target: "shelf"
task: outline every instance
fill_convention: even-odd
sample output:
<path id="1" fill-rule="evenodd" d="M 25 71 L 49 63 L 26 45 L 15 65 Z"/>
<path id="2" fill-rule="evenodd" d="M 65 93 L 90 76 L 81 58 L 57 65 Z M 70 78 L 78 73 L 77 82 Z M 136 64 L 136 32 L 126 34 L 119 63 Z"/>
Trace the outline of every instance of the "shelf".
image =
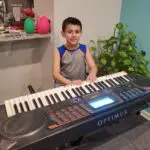
<path id="1" fill-rule="evenodd" d="M 35 34 L 37 33 L 32 34 L 28 34 L 21 32 L 23 33 L 17 33 L 13 34 L 15 33 L 11 34 L 13 33 L 7 34 L 1 34 L 0 37 L 0 42 L 10 42 L 24 40 L 37 39 L 50 38 L 50 33 L 48 34 Z"/>

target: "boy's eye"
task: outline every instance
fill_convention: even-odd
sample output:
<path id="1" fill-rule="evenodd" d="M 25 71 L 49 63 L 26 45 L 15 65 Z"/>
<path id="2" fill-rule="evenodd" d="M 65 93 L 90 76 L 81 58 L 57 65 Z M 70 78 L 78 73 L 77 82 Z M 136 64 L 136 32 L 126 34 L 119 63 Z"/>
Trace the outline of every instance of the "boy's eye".
<path id="1" fill-rule="evenodd" d="M 71 30 L 67 32 L 70 33 L 74 33 L 72 32 L 79 33 L 81 32 L 78 30 L 74 31 Z"/>

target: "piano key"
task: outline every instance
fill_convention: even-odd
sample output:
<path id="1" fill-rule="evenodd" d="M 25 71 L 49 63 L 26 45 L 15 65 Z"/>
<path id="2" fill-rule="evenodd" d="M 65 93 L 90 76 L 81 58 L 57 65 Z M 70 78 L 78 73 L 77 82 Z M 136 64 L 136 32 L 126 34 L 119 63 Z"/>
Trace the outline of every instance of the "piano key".
<path id="1" fill-rule="evenodd" d="M 24 106 L 23 107 L 24 111 L 27 112 L 27 110 L 24 99 L 22 96 L 19 98 L 20 103 Z"/>
<path id="2" fill-rule="evenodd" d="M 79 92 L 75 92 L 77 91 L 73 88 L 71 89 L 77 97 L 81 96 L 77 93 Z"/>
<path id="3" fill-rule="evenodd" d="M 125 82 L 123 83 L 127 83 L 127 81 L 121 76 L 120 75 L 120 79 L 121 79 Z"/>
<path id="4" fill-rule="evenodd" d="M 56 101 L 53 95 L 51 93 L 50 95 L 51 100 L 52 99 L 55 104 L 56 102 Z"/>
<path id="5" fill-rule="evenodd" d="M 112 78 L 113 79 L 108 79 L 114 83 L 114 84 L 119 85 L 119 83 Z"/>
<path id="6" fill-rule="evenodd" d="M 48 104 L 43 94 L 43 92 L 39 92 L 38 94 L 37 92 L 37 96 L 42 100 L 39 100 L 39 101 L 43 107 L 44 106 L 48 106 Z M 41 101 L 42 102 L 40 102 L 40 101 Z"/>
<path id="7" fill-rule="evenodd" d="M 18 109 L 16 104 L 14 104 L 14 109 L 16 114 L 18 114 Z"/>
<path id="8" fill-rule="evenodd" d="M 13 116 L 12 108 L 11 107 L 10 100 L 7 100 L 3 103 L 5 103 L 6 112 L 8 117 L 9 117 Z"/>
<path id="9" fill-rule="evenodd" d="M 125 75 L 121 76 L 128 82 L 130 81 L 128 78 L 127 79 Z"/>
<path id="10" fill-rule="evenodd" d="M 77 86 L 75 89 L 81 97 L 82 96 L 84 95 Z"/>
<path id="11" fill-rule="evenodd" d="M 14 99 L 11 99 L 10 101 L 12 113 L 12 115 L 15 115 L 16 114 L 14 108 L 14 103 L 15 105 Z"/>
<path id="12" fill-rule="evenodd" d="M 90 84 L 88 85 L 95 93 L 97 91 L 95 87 Z"/>
<path id="13" fill-rule="evenodd" d="M 91 93 L 93 93 L 93 89 L 92 91 L 88 86 L 89 85 L 85 85 L 85 88 Z"/>
<path id="14" fill-rule="evenodd" d="M 17 107 L 18 111 L 18 113 L 21 113 L 22 112 L 19 104 L 21 102 L 16 98 L 15 97 L 14 101 Z"/>
<path id="15" fill-rule="evenodd" d="M 27 109 L 27 111 L 31 111 L 30 110 L 29 106 L 26 100 L 25 102 L 24 102 Z"/>
<path id="16" fill-rule="evenodd" d="M 64 92 L 65 91 L 61 91 L 61 93 L 65 99 L 65 100 L 69 99 Z"/>
<path id="17" fill-rule="evenodd" d="M 30 110 L 34 110 L 36 108 L 33 103 L 33 99 L 31 95 L 27 95 L 26 98 L 27 100 L 28 98 L 28 102 L 30 109 Z"/>
<path id="18" fill-rule="evenodd" d="M 95 82 L 91 83 L 91 85 L 97 90 L 95 91 L 99 91 L 99 88 L 93 83 Z"/>
<path id="19" fill-rule="evenodd" d="M 50 96 L 51 92 L 51 90 L 49 90 L 45 92 L 47 93 L 49 98 L 51 102 L 51 104 L 54 104 L 55 103 L 55 99 L 54 101 Z"/>
<path id="20" fill-rule="evenodd" d="M 116 84 L 109 79 L 105 81 L 108 82 L 113 88 Z"/>
<path id="21" fill-rule="evenodd" d="M 71 100 L 73 98 L 69 92 L 68 90 L 65 90 L 66 94 L 70 97 Z"/>
<path id="22" fill-rule="evenodd" d="M 98 83 L 97 82 L 93 83 L 96 85 L 94 86 L 98 86 L 96 87 L 100 89 L 100 90 L 104 88 L 100 87 Z"/>
<path id="23" fill-rule="evenodd" d="M 85 88 L 86 83 L 86 82 L 82 85 L 81 86 L 85 91 L 87 94 L 91 92 L 88 90 L 87 90 L 86 86 Z"/>
<path id="24" fill-rule="evenodd" d="M 60 87 L 58 88 L 56 88 L 57 93 L 61 101 L 65 101 L 65 99 L 62 94 L 61 91 L 64 89 Z"/>
<path id="25" fill-rule="evenodd" d="M 44 91 L 45 98 L 47 95 L 48 99 L 48 100 L 52 106 L 54 103 L 52 99 L 51 99 L 49 95 L 49 91 Z"/>
<path id="26" fill-rule="evenodd" d="M 76 97 L 77 97 L 73 91 L 71 90 L 72 86 L 69 86 L 68 89 L 69 92 L 73 98 Z"/>
<path id="27" fill-rule="evenodd" d="M 79 87 L 81 91 L 85 94 L 87 94 L 87 93 L 81 86 Z"/>
<path id="28" fill-rule="evenodd" d="M 19 103 L 19 106 L 21 110 L 21 112 L 24 112 L 25 111 L 23 107 L 22 103 Z"/>
<path id="29" fill-rule="evenodd" d="M 36 104 L 38 108 L 41 108 L 41 106 L 38 100 L 38 98 L 36 94 L 32 94 L 32 96 L 35 102 L 34 101 L 35 106 Z"/>
<path id="30" fill-rule="evenodd" d="M 61 102 L 61 100 L 56 92 L 55 94 L 54 92 L 54 95 L 57 101 L 58 102 L 56 103 Z"/>
<path id="31" fill-rule="evenodd" d="M 102 80 L 103 83 L 107 85 L 107 87 L 112 87 L 108 82 L 107 83 L 105 79 L 103 82 Z"/>

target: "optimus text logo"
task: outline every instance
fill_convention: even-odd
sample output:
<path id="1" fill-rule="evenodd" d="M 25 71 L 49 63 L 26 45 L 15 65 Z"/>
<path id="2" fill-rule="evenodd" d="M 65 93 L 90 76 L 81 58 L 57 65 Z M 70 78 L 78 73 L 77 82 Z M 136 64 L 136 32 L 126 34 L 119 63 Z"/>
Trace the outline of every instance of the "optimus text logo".
<path id="1" fill-rule="evenodd" d="M 118 112 L 104 118 L 98 121 L 97 124 L 99 127 L 103 125 L 111 122 L 123 117 L 127 115 L 128 114 L 127 110 L 123 110 L 123 111 Z"/>

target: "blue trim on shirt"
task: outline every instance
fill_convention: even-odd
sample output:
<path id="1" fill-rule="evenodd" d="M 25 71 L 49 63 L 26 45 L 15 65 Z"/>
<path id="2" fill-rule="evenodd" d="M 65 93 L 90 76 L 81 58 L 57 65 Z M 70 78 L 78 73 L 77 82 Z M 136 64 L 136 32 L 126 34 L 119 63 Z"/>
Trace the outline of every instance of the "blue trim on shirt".
<path id="1" fill-rule="evenodd" d="M 79 47 L 73 50 L 70 50 L 68 49 L 63 45 L 59 47 L 58 46 L 59 55 L 60 53 L 60 57 L 61 59 L 66 50 L 71 51 L 72 51 L 72 52 L 77 50 L 80 49 L 84 54 L 85 56 L 86 52 L 86 45 L 82 44 L 79 44 Z"/>

